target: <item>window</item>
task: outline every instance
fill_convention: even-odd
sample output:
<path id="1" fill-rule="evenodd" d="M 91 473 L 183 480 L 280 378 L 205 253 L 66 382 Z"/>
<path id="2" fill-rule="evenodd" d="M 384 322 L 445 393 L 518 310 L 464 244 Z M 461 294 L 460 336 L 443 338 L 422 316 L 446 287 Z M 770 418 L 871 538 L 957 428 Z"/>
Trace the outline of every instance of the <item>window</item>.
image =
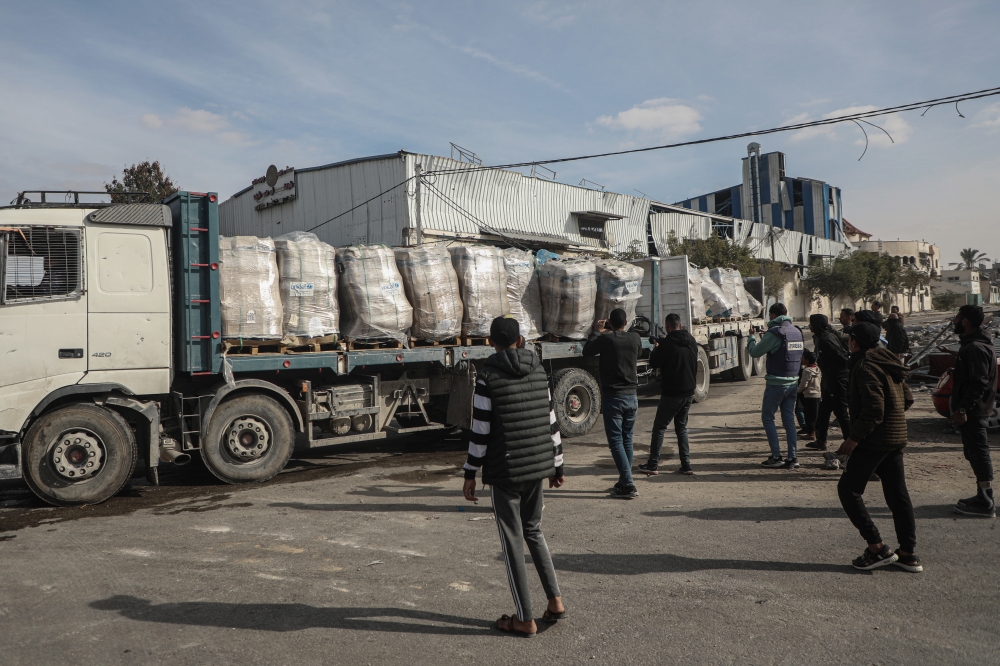
<path id="1" fill-rule="evenodd" d="M 732 217 L 733 216 L 732 207 L 732 191 L 727 189 L 715 193 L 715 208 L 714 213 L 721 215 Z"/>
<path id="2" fill-rule="evenodd" d="M 793 207 L 800 207 L 804 205 L 803 188 L 803 182 L 800 180 L 796 180 L 792 179 L 792 196 L 793 200 L 792 203 Z"/>
<path id="3" fill-rule="evenodd" d="M 25 301 L 70 298 L 76 297 L 81 291 L 81 234 L 79 229 L 35 226 L 31 227 L 0 227 L 0 261 L 3 265 L 0 271 L 0 299 L 5 303 Z"/>

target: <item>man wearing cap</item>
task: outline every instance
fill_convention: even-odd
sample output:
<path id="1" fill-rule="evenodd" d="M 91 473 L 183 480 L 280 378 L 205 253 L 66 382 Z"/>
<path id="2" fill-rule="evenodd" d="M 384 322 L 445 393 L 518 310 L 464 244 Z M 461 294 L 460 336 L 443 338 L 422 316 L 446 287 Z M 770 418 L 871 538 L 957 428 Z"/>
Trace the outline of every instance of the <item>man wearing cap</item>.
<path id="1" fill-rule="evenodd" d="M 863 554 L 852 562 L 856 569 L 869 570 L 892 564 L 911 572 L 922 572 L 922 566 L 914 551 L 916 543 L 915 521 L 912 503 L 906 485 L 902 450 L 907 444 L 907 426 L 905 412 L 913 403 L 913 396 L 906 382 L 906 369 L 892 352 L 879 345 L 880 330 L 876 324 L 863 322 L 854 326 L 851 333 L 850 381 L 849 385 L 850 433 L 836 453 L 849 456 L 845 470 L 838 484 L 838 494 L 845 511 L 868 545 Z M 863 495 L 872 474 L 876 472 L 881 479 L 884 498 L 891 512 L 900 549 L 894 552 L 884 543 L 864 504 Z"/>
<path id="2" fill-rule="evenodd" d="M 497 317 L 491 324 L 490 342 L 496 353 L 486 359 L 477 377 L 473 407 L 473 418 L 463 492 L 466 500 L 475 502 L 476 471 L 482 469 L 483 483 L 491 487 L 491 499 L 500 536 L 507 574 L 515 606 L 514 616 L 503 615 L 496 623 L 497 630 L 532 637 L 538 632 L 532 610 L 523 552 L 526 543 L 548 599 L 548 606 L 541 619 L 549 623 L 564 618 L 565 613 L 550 554 L 540 526 L 543 506 L 543 483 L 547 478 L 550 489 L 561 487 L 564 482 L 563 453 L 546 374 L 537 355 L 524 347 L 517 320 L 509 317 Z"/>
<path id="3" fill-rule="evenodd" d="M 804 348 L 802 332 L 794 325 L 785 305 L 781 303 L 776 303 L 769 308 L 768 330 L 758 342 L 752 336 L 748 342 L 749 355 L 754 359 L 767 354 L 766 373 L 766 382 L 761 414 L 771 453 L 770 457 L 762 463 L 762 467 L 793 469 L 798 467 L 796 446 L 797 442 L 795 412 L 799 374 Z M 775 422 L 775 413 L 779 409 L 786 434 L 788 451 L 785 461 L 781 456 L 780 442 Z"/>
<path id="4" fill-rule="evenodd" d="M 638 495 L 632 476 L 633 456 L 633 431 L 638 409 L 637 386 L 637 359 L 642 350 L 642 341 L 637 333 L 627 331 L 627 313 L 619 308 L 611 311 L 607 322 L 600 320 L 582 351 L 583 356 L 599 355 L 599 370 L 602 393 L 602 409 L 606 434 L 610 450 L 619 474 L 619 479 L 611 491 L 611 498 L 632 499 Z M 610 324 L 611 330 L 607 332 L 605 323 Z"/>

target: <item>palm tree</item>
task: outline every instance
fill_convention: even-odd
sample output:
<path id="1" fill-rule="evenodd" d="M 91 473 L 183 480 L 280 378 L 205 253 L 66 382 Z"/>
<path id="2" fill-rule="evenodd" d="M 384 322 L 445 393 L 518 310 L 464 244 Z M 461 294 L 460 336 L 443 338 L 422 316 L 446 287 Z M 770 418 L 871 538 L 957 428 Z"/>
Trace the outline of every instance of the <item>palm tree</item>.
<path id="1" fill-rule="evenodd" d="M 961 262 L 953 262 L 949 264 L 960 269 L 964 266 L 965 270 L 975 270 L 980 262 L 988 262 L 989 260 L 985 253 L 972 248 L 967 248 L 960 251 Z"/>

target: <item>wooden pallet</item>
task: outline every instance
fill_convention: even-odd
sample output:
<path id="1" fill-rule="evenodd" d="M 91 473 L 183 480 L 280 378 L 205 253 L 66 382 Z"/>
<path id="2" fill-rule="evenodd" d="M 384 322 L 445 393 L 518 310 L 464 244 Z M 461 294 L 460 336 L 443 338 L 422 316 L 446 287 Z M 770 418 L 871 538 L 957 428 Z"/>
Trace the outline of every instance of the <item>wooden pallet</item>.
<path id="1" fill-rule="evenodd" d="M 483 337 L 463 336 L 461 342 L 462 346 L 489 346 L 489 337 Z"/>
<path id="2" fill-rule="evenodd" d="M 285 353 L 293 354 L 322 352 L 339 351 L 343 351 L 347 349 L 347 345 L 341 341 L 334 341 L 322 342 L 313 340 L 309 340 L 305 344 L 295 345 L 289 345 L 285 347 Z"/>
<path id="3" fill-rule="evenodd" d="M 376 349 L 403 349 L 404 345 L 401 341 L 393 339 L 387 340 L 346 340 L 346 349 L 350 351 L 354 351 Z"/>
<path id="4" fill-rule="evenodd" d="M 286 347 L 280 340 L 254 340 L 242 339 L 225 340 L 223 345 L 227 355 L 247 355 L 270 354 L 283 354 Z"/>
<path id="5" fill-rule="evenodd" d="M 430 341 L 413 338 L 409 338 L 409 343 L 410 347 L 426 347 L 449 346 L 454 346 L 462 344 L 460 338 L 456 336 L 456 337 L 449 338 L 439 341 Z"/>

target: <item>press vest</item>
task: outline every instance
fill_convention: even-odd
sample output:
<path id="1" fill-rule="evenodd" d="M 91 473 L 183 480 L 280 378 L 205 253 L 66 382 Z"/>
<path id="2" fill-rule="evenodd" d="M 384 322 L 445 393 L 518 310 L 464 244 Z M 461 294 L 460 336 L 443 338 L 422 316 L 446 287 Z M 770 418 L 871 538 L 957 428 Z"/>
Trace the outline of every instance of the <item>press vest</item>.
<path id="1" fill-rule="evenodd" d="M 803 333 L 788 320 L 784 320 L 780 325 L 769 329 L 768 333 L 776 336 L 783 341 L 781 346 L 767 355 L 766 373 L 773 376 L 790 377 L 798 377 L 804 350 Z"/>

